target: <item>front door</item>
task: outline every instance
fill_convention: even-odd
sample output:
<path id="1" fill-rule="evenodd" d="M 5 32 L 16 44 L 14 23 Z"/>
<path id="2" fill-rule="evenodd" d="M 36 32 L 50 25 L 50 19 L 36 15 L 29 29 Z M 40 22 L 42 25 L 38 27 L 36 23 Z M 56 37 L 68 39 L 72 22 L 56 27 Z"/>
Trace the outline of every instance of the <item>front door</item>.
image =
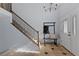
<path id="1" fill-rule="evenodd" d="M 79 53 L 75 51 L 77 51 L 77 44 L 76 46 L 77 42 L 77 33 L 76 35 L 77 31 L 76 33 L 77 29 L 77 20 L 75 16 L 70 16 L 64 19 L 64 35 L 63 33 L 64 38 L 63 36 L 64 41 L 62 42 L 64 42 L 64 46 L 70 51 L 73 53 Z"/>
<path id="2" fill-rule="evenodd" d="M 72 26 L 72 22 L 70 17 L 68 17 L 64 19 L 64 36 L 63 34 L 64 38 L 63 37 L 64 40 L 64 46 L 69 50 L 71 50 L 71 34 Z"/>
<path id="3" fill-rule="evenodd" d="M 71 17 L 71 23 L 72 21 L 71 28 L 72 26 L 71 35 L 71 52 L 73 53 L 77 53 L 75 54 L 79 53 L 76 51 L 78 50 L 77 45 L 78 47 L 77 43 L 78 39 L 77 38 L 77 31 L 76 33 L 77 29 L 77 17 L 75 15 Z"/>

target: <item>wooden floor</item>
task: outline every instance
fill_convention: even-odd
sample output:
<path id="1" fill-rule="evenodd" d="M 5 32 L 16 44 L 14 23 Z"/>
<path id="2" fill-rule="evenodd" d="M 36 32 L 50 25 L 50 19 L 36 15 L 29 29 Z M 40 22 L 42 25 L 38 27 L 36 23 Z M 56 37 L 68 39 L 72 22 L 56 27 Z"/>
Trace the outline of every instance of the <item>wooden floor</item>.
<path id="1" fill-rule="evenodd" d="M 16 50 L 5 51 L 7 52 L 4 53 L 0 55 L 2 56 L 73 56 L 73 55 L 60 45 L 56 46 L 57 45 L 46 44 L 46 45 L 45 47 L 42 43 L 40 49 L 40 51 L 38 52 L 16 52 Z"/>

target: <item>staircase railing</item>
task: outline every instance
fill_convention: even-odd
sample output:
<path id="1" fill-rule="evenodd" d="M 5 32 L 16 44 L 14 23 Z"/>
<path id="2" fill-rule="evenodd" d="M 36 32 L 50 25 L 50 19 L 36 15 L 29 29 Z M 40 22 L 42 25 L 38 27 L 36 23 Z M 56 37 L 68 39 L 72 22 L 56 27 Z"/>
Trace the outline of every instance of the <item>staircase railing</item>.
<path id="1" fill-rule="evenodd" d="M 25 21 L 13 11 L 11 9 L 13 19 L 11 20 L 13 20 L 12 23 L 16 28 L 17 28 L 26 36 L 39 46 L 39 31 L 36 30 Z"/>

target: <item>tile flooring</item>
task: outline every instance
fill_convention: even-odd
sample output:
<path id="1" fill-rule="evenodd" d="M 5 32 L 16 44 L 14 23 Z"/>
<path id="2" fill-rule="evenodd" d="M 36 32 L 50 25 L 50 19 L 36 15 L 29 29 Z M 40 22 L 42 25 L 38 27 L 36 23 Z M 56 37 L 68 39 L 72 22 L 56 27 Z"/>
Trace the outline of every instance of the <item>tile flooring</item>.
<path id="1" fill-rule="evenodd" d="M 4 52 L 6 53 L 1 54 L 1 56 L 74 56 L 62 46 L 60 45 L 56 45 L 58 46 L 54 45 L 46 44 L 46 46 L 43 45 L 45 44 L 41 44 L 40 51 L 38 52 L 16 52 L 16 50 L 11 50 Z"/>

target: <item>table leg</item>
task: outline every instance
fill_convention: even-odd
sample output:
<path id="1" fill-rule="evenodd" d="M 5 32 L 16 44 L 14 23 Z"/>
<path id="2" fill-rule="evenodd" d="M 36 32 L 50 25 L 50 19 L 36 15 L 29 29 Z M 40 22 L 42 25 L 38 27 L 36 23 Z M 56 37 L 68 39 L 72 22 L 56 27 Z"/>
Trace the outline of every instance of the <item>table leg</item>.
<path id="1" fill-rule="evenodd" d="M 57 45 L 57 39 L 54 39 L 54 44 Z"/>
<path id="2" fill-rule="evenodd" d="M 45 39 L 44 40 L 44 46 L 46 46 Z"/>

